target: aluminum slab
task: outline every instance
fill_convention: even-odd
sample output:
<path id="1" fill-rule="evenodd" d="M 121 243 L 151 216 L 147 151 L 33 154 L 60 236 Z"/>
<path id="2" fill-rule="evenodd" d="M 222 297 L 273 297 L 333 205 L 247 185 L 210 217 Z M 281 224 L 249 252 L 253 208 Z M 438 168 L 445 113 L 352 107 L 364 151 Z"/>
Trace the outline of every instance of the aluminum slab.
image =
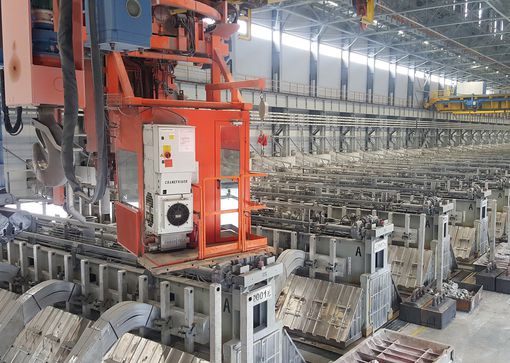
<path id="1" fill-rule="evenodd" d="M 344 344 L 349 340 L 352 323 L 357 318 L 362 292 L 362 288 L 309 278 L 295 275 L 290 275 L 281 298 L 283 302 L 278 312 L 278 317 L 290 331 L 316 339 Z"/>
<path id="2" fill-rule="evenodd" d="M 120 338 L 105 356 L 102 361 L 104 363 L 137 363 L 139 362 L 148 363 L 209 363 L 207 361 L 196 357 L 193 355 L 181 351 L 129 333 L 126 333 Z"/>
<path id="3" fill-rule="evenodd" d="M 413 290 L 418 287 L 417 282 L 418 252 L 418 248 L 406 247 L 402 246 L 390 245 L 388 249 L 388 261 L 391 265 L 391 271 L 393 280 L 398 289 L 409 290 Z M 424 278 L 423 282 L 430 281 L 432 278 L 432 264 L 431 266 L 432 251 L 428 250 L 424 250 L 423 263 L 423 274 Z"/>
<path id="4" fill-rule="evenodd" d="M 8 311 L 15 305 L 16 299 L 20 296 L 15 293 L 8 291 L 9 290 L 0 289 L 0 322 L 2 321 L 3 313 Z"/>
<path id="5" fill-rule="evenodd" d="M 453 251 L 456 259 L 462 261 L 469 261 L 473 258 L 475 249 L 475 243 L 476 229 L 472 227 L 454 226 L 450 226 L 450 233 L 452 244 Z"/>

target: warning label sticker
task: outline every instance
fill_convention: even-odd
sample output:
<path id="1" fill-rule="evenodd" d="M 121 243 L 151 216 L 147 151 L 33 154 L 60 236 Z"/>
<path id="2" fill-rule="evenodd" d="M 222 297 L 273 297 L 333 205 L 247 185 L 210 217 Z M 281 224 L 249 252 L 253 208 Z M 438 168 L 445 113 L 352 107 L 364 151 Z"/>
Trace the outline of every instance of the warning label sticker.
<path id="1" fill-rule="evenodd" d="M 179 152 L 194 152 L 194 134 L 193 129 L 182 129 L 184 130 L 179 130 Z"/>

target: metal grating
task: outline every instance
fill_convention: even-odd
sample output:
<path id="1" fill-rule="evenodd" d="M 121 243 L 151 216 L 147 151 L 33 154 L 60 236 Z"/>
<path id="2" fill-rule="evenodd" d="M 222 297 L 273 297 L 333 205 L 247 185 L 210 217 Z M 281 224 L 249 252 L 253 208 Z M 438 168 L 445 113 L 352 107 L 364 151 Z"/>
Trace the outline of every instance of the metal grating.
<path id="1" fill-rule="evenodd" d="M 417 287 L 418 249 L 409 247 L 390 245 L 389 250 L 388 262 L 391 264 L 391 271 L 393 280 L 398 289 L 407 290 L 412 290 Z M 432 251 L 428 250 L 424 250 L 423 262 L 424 266 L 423 270 L 424 278 L 424 283 L 431 280 L 433 276 L 431 261 L 432 257 Z"/>
<path id="2" fill-rule="evenodd" d="M 133 362 L 156 363 L 172 363 L 176 362 L 183 363 L 207 363 L 207 361 L 196 357 L 190 354 L 135 335 L 128 333 L 123 335 L 103 358 L 103 363 L 122 363 Z"/>
<path id="3" fill-rule="evenodd" d="M 47 307 L 39 312 L 25 327 L 16 339 L 14 343 L 2 358 L 2 362 L 11 363 L 20 363 L 24 362 L 43 363 L 49 362 L 56 363 L 65 361 L 68 355 L 90 322 L 89 320 L 67 312 L 51 307 Z"/>
<path id="4" fill-rule="evenodd" d="M 361 275 L 367 277 L 368 291 L 371 293 L 367 300 L 364 296 L 366 291 L 363 291 L 362 298 L 363 301 L 368 301 L 370 324 L 374 330 L 378 329 L 388 321 L 389 315 L 392 310 L 391 308 L 392 304 L 392 289 L 394 289 L 391 278 L 391 272 L 389 268 L 385 268 L 369 275 Z"/>
<path id="5" fill-rule="evenodd" d="M 278 312 L 278 317 L 290 331 L 300 334 L 304 334 L 315 339 L 323 339 L 327 341 L 341 343 L 347 342 L 352 334 L 351 326 L 356 316 L 362 293 L 362 288 L 308 278 L 295 275 L 291 275 L 283 292 L 283 303 Z"/>
<path id="6" fill-rule="evenodd" d="M 280 347 L 281 347 L 280 343 L 281 331 L 277 329 L 276 331 L 259 340 L 254 343 L 253 351 L 254 361 L 259 362 L 276 363 L 280 361 L 281 352 Z"/>
<path id="7" fill-rule="evenodd" d="M 447 363 L 453 361 L 453 349 L 451 346 L 422 339 L 383 329 L 367 339 L 353 350 L 340 358 L 333 363 L 365 363 L 374 362 L 397 363 L 407 362 L 408 363 Z"/>

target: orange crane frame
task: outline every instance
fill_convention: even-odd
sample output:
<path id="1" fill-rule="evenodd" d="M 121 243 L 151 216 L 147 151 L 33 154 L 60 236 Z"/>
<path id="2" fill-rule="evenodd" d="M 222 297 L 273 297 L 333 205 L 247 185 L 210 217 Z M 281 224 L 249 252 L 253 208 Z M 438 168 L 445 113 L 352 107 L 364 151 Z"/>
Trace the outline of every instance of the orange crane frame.
<path id="1" fill-rule="evenodd" d="M 246 252 L 267 250 L 267 238 L 251 234 L 251 211 L 263 207 L 250 202 L 250 178 L 263 175 L 250 173 L 249 166 L 250 110 L 252 105 L 244 102 L 239 88 L 264 88 L 264 81 L 259 79 L 235 82 L 224 59 L 230 53 L 224 38 L 233 34 L 235 25 L 228 23 L 228 1 L 219 1 L 217 8 L 210 6 L 210 1 L 205 2 L 189 0 L 152 0 L 152 6 L 161 5 L 192 12 L 195 17 L 195 44 L 197 56 L 183 56 L 180 52 L 187 49 L 188 39 L 181 28 L 177 36 L 156 34 L 157 25 L 153 18 L 153 34 L 151 38 L 151 49 L 126 53 L 111 52 L 105 56 L 104 72 L 106 80 L 105 88 L 110 136 L 110 153 L 116 153 L 122 150 L 136 153 L 138 176 L 138 208 L 119 202 L 115 203 L 118 242 L 138 257 L 141 264 L 148 268 L 161 268 L 186 262 L 224 256 L 233 256 Z M 145 242 L 149 237 L 145 234 L 143 146 L 143 124 L 171 124 L 177 114 L 186 119 L 188 124 L 196 128 L 196 155 L 199 166 L 199 181 L 193 185 L 194 211 L 194 222 L 199 228 L 196 248 L 164 253 L 148 253 L 145 249 Z M 158 95 L 153 98 L 136 97 L 124 62 L 129 58 L 136 58 L 148 61 L 161 61 L 191 62 L 197 65 L 207 65 L 211 67 L 211 81 L 206 86 L 206 101 L 172 99 Z M 88 151 L 95 151 L 94 139 L 95 129 L 91 66 L 89 60 L 84 60 L 83 50 L 86 34 L 83 17 L 79 15 L 83 0 L 73 0 L 76 10 L 74 38 L 77 53 L 80 105 L 84 107 L 85 129 L 89 142 L 87 146 Z M 237 134 L 240 159 L 239 174 L 226 176 L 221 175 L 221 153 L 223 128 L 229 128 L 231 133 Z M 39 106 L 43 104 L 61 108 L 63 104 L 63 93 L 45 87 L 37 79 L 38 69 L 30 69 L 30 73 L 36 80 L 28 85 L 40 97 L 24 100 L 23 105 Z M 30 0 L 6 0 L 9 8 L 9 17 L 5 16 L 3 20 L 13 24 L 21 19 L 28 38 L 22 41 L 30 43 L 30 22 L 23 18 L 30 17 Z M 229 180 L 238 184 L 238 208 L 231 210 L 221 210 L 221 191 L 219 185 L 222 180 Z M 222 214 L 238 213 L 238 236 L 222 237 L 220 231 L 220 219 Z M 217 28 L 211 32 L 206 32 L 201 17 L 209 17 L 217 21 Z M 41 66 L 54 72 L 60 65 L 55 59 L 41 60 Z M 229 90 L 231 101 L 222 101 L 222 90 Z M 58 0 L 54 0 L 54 18 L 58 19 Z M 7 84 L 7 94 L 18 94 L 17 90 Z M 115 173 L 115 181 L 118 186 L 118 167 Z M 168 77 L 168 83 L 173 82 L 173 78 Z M 18 103 L 11 98 L 14 105 Z"/>

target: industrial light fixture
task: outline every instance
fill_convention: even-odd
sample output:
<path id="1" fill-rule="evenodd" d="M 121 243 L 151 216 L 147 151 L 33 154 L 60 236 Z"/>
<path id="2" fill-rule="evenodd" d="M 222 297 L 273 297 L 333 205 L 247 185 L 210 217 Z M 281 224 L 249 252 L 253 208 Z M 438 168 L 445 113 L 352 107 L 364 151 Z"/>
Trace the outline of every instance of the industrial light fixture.
<path id="1" fill-rule="evenodd" d="M 326 1 L 325 2 L 325 3 L 331 6 L 338 7 L 338 4 L 335 2 L 328 0 Z"/>
<path id="2" fill-rule="evenodd" d="M 399 30 L 398 33 L 399 35 L 404 36 L 404 32 L 401 30 Z"/>
<path id="3" fill-rule="evenodd" d="M 423 43 L 423 44 L 428 45 L 430 44 L 429 41 L 425 40 Z"/>

